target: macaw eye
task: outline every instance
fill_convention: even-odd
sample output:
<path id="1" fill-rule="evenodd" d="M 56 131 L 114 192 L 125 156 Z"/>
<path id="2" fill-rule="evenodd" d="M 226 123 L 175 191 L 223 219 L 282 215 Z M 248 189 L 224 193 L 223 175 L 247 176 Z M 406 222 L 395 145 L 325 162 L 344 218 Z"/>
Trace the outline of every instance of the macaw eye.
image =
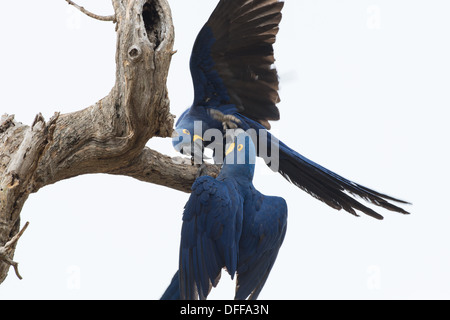
<path id="1" fill-rule="evenodd" d="M 189 130 L 185 129 L 183 129 L 183 133 L 187 135 L 191 135 L 190 134 Z"/>
<path id="2" fill-rule="evenodd" d="M 238 151 L 242 151 L 244 147 L 242 144 L 239 144 L 237 148 Z"/>

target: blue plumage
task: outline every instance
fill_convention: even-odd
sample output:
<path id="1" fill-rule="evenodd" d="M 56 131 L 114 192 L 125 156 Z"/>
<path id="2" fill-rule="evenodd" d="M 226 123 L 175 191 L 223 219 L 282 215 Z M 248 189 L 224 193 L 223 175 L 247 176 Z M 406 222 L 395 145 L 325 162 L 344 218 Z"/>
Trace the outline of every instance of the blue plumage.
<path id="1" fill-rule="evenodd" d="M 161 298 L 161 300 L 180 300 L 179 279 L 179 271 L 177 271 L 173 277 L 168 287 L 164 293 Z"/>
<path id="2" fill-rule="evenodd" d="M 215 179 L 208 176 L 199 177 L 192 186 L 192 192 L 184 210 L 180 246 L 179 272 L 177 272 L 162 299 L 206 299 L 212 287 L 217 285 L 224 267 L 233 279 L 237 273 L 236 299 L 256 299 L 263 287 L 273 265 L 284 238 L 287 221 L 287 205 L 283 198 L 265 196 L 255 189 L 252 182 L 254 171 L 256 152 L 251 138 L 240 129 L 237 135 L 227 148 L 227 154 L 219 176 Z M 179 283 L 179 296 L 176 290 Z"/>
<path id="3" fill-rule="evenodd" d="M 229 101 L 227 90 L 225 85 L 221 79 L 219 74 L 214 68 L 215 63 L 211 56 L 211 48 L 215 41 L 214 35 L 210 27 L 205 26 L 200 32 L 194 45 L 194 51 L 191 57 L 190 63 L 191 67 L 191 74 L 194 85 L 195 99 L 193 103 L 194 105 L 198 105 L 216 107 L 223 105 L 223 101 Z M 213 95 L 207 95 L 206 92 L 217 92 Z"/>
<path id="4" fill-rule="evenodd" d="M 206 299 L 212 287 L 217 286 L 223 267 L 237 281 L 235 299 L 256 299 L 260 293 L 272 268 L 285 236 L 287 221 L 287 205 L 283 198 L 265 196 L 256 190 L 252 184 L 255 156 L 263 157 L 267 165 L 298 187 L 337 210 L 343 209 L 357 216 L 357 210 L 377 219 L 384 217 L 356 200 L 357 196 L 375 205 L 392 211 L 408 214 L 405 210 L 389 202 L 407 203 L 358 184 L 339 175 L 308 159 L 271 135 L 269 121 L 279 120 L 280 114 L 276 105 L 280 100 L 278 93 L 279 81 L 276 69 L 273 48 L 281 18 L 283 3 L 277 0 L 220 0 L 212 15 L 197 36 L 190 60 L 190 69 L 194 86 L 194 100 L 192 106 L 183 113 L 177 122 L 173 144 L 177 151 L 201 160 L 204 147 L 217 148 L 217 141 L 204 139 L 209 130 L 223 131 L 225 125 L 239 127 L 252 136 L 240 133 L 232 144 L 216 150 L 214 159 L 218 162 L 223 160 L 223 165 L 218 178 L 199 177 L 192 186 L 192 193 L 185 207 L 181 235 L 179 268 L 162 299 Z M 226 141 L 221 135 L 221 143 Z"/>
<path id="5" fill-rule="evenodd" d="M 287 224 L 287 204 L 283 198 L 277 197 L 264 196 L 253 187 L 251 187 L 247 196 L 247 200 L 244 206 L 245 217 L 244 218 L 243 232 L 240 241 L 240 258 L 237 271 L 237 287 L 235 299 L 242 300 L 248 298 L 252 300 L 256 299 L 261 291 L 265 283 L 274 263 L 285 236 Z"/>
<path id="6" fill-rule="evenodd" d="M 217 179 L 207 176 L 199 177 L 192 186 L 192 193 L 185 207 L 181 234 L 180 255 L 180 282 L 181 298 L 190 300 L 195 299 L 198 293 L 200 299 L 205 299 L 209 293 L 211 286 L 215 286 L 223 268 L 227 269 L 232 277 L 236 271 L 237 267 L 238 243 L 242 232 L 243 200 L 233 180 L 222 175 Z"/>
<path id="7" fill-rule="evenodd" d="M 182 153 L 200 158 L 204 147 L 213 147 L 210 141 L 195 140 L 194 132 L 200 122 L 202 131 L 195 134 L 202 137 L 210 129 L 222 130 L 224 121 L 245 130 L 252 129 L 256 130 L 255 143 L 258 155 L 265 158 L 267 164 L 293 184 L 337 210 L 343 209 L 355 215 L 360 211 L 377 219 L 383 218 L 380 214 L 356 200 L 355 195 L 375 205 L 393 211 L 408 214 L 405 210 L 389 202 L 393 201 L 403 204 L 408 203 L 360 185 L 337 174 L 308 159 L 271 135 L 268 131 L 270 127 L 269 121 L 280 119 L 276 105 L 279 101 L 277 72 L 273 65 L 274 61 L 273 44 L 277 35 L 283 3 L 276 0 L 221 0 L 207 22 L 198 35 L 191 54 L 190 67 L 195 94 L 193 105 L 182 114 L 176 125 L 178 136 L 173 139 L 174 148 Z M 277 162 L 278 166 L 273 166 L 274 161 L 260 151 L 262 146 L 270 151 L 273 141 L 279 142 Z M 220 157 L 215 156 L 215 160 L 221 161 Z M 222 121 L 216 114 L 222 114 Z"/>

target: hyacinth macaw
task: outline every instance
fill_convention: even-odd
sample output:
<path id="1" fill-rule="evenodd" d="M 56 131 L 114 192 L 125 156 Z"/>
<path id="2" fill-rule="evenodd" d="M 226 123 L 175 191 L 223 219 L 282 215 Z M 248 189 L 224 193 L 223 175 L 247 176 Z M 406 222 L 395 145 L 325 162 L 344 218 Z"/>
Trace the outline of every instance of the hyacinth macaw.
<path id="1" fill-rule="evenodd" d="M 279 120 L 280 114 L 276 105 L 280 100 L 278 93 L 279 83 L 277 72 L 273 65 L 275 60 L 273 47 L 281 19 L 281 13 L 284 3 L 277 0 L 221 0 L 207 22 L 199 33 L 195 42 L 190 61 L 190 67 L 194 88 L 194 100 L 192 106 L 183 113 L 177 122 L 173 142 L 175 149 L 184 154 L 192 156 L 198 151 L 203 155 L 203 148 L 211 146 L 211 141 L 202 138 L 207 130 L 239 127 L 245 130 L 256 129 L 256 138 L 257 154 L 265 159 L 270 167 L 298 187 L 337 210 L 343 209 L 357 216 L 357 210 L 377 219 L 384 219 L 380 214 L 356 200 L 355 195 L 375 205 L 392 211 L 408 214 L 405 210 L 391 203 L 393 201 L 402 204 L 406 202 L 368 188 L 351 181 L 331 171 L 308 159 L 279 141 L 278 165 L 274 167 L 270 166 L 273 161 L 268 161 L 261 152 L 261 143 L 265 143 L 270 154 L 271 142 L 277 139 L 268 132 L 271 120 Z M 195 124 L 201 123 L 201 132 L 196 132 Z"/>
<path id="2" fill-rule="evenodd" d="M 182 300 L 206 299 L 212 287 L 216 287 L 221 276 L 222 268 L 226 268 L 232 279 L 237 275 L 235 299 L 240 300 L 257 298 L 265 283 L 275 261 L 285 236 L 287 224 L 287 204 L 283 198 L 263 195 L 254 187 L 252 182 L 255 168 L 256 150 L 251 138 L 243 130 L 237 129 L 226 146 L 225 159 L 218 177 L 203 176 L 196 179 L 192 187 L 192 192 L 184 210 L 180 246 L 179 270 L 161 299 Z"/>

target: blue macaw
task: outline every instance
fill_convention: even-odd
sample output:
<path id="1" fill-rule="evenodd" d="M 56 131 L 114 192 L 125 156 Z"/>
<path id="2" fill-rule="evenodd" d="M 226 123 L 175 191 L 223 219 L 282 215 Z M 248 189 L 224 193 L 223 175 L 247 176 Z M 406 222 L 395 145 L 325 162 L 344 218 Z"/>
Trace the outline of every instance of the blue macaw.
<path id="1" fill-rule="evenodd" d="M 269 275 L 285 236 L 287 224 L 287 204 L 283 198 L 263 195 L 252 184 L 256 158 L 256 150 L 251 138 L 241 129 L 234 131 L 233 137 L 226 147 L 226 154 L 220 173 L 216 179 L 209 176 L 198 177 L 192 187 L 192 193 L 184 209 L 180 248 L 179 270 L 161 299 L 206 299 L 212 287 L 216 287 L 221 276 L 222 269 L 226 268 L 232 279 L 237 274 L 235 300 L 257 299 Z"/>
<path id="2" fill-rule="evenodd" d="M 280 100 L 278 93 L 279 83 L 277 72 L 273 65 L 275 60 L 273 47 L 282 17 L 281 13 L 284 3 L 277 0 L 221 0 L 207 22 L 197 36 L 190 60 L 190 67 L 194 88 L 194 100 L 192 106 L 185 111 L 177 121 L 173 144 L 177 151 L 193 156 L 197 153 L 203 154 L 203 149 L 213 144 L 202 138 L 207 130 L 239 127 L 245 130 L 254 129 L 257 134 L 255 143 L 258 155 L 264 157 L 260 150 L 262 140 L 261 136 L 266 136 L 267 149 L 271 151 L 271 142 L 277 139 L 268 132 L 271 120 L 279 120 L 280 114 L 276 105 Z M 308 159 L 279 140 L 279 166 L 275 170 L 293 184 L 337 210 L 343 209 L 357 216 L 357 210 L 377 219 L 384 219 L 381 215 L 356 200 L 354 196 L 358 196 L 371 203 L 389 210 L 409 214 L 405 210 L 389 202 L 388 200 L 403 204 L 409 203 L 364 187 L 331 171 Z M 195 123 L 201 123 L 201 132 L 196 132 Z"/>

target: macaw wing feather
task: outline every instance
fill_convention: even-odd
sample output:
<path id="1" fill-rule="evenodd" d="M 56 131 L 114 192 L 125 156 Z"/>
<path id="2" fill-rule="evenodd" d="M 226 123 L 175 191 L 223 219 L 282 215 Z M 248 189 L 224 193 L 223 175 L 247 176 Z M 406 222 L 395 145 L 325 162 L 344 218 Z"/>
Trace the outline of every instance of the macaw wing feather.
<path id="1" fill-rule="evenodd" d="M 233 275 L 237 267 L 238 245 L 242 220 L 242 201 L 238 193 L 225 183 L 208 176 L 204 176 L 197 179 L 192 186 L 192 192 L 184 210 L 181 236 L 179 270 L 181 299 L 193 300 L 198 298 L 206 299 L 212 287 L 217 285 L 223 267 L 227 268 L 228 272 Z"/>
<path id="2" fill-rule="evenodd" d="M 240 300 L 248 299 L 251 300 L 256 300 L 264 285 L 273 266 L 285 236 L 287 225 L 287 206 L 285 200 L 279 197 L 272 197 L 264 196 L 257 192 L 256 193 L 260 195 L 256 197 L 254 201 L 260 201 L 260 205 L 255 203 L 255 208 L 261 207 L 251 215 L 247 211 L 244 220 L 244 225 L 240 243 L 240 254 L 237 275 L 237 282 L 235 299 Z"/>
<path id="3" fill-rule="evenodd" d="M 221 0 L 207 22 L 201 30 L 195 42 L 191 57 L 190 67 L 194 85 L 195 96 L 193 106 L 218 107 L 222 105 L 234 104 L 238 112 L 254 120 L 267 125 L 269 120 L 279 120 L 280 116 L 279 111 L 276 105 L 280 100 L 278 93 L 279 83 L 277 72 L 273 65 L 275 60 L 273 47 L 282 17 L 281 13 L 284 3 L 277 0 Z"/>
<path id="4" fill-rule="evenodd" d="M 179 280 L 179 271 L 177 271 L 173 277 L 168 287 L 160 299 L 161 300 L 180 300 Z"/>

